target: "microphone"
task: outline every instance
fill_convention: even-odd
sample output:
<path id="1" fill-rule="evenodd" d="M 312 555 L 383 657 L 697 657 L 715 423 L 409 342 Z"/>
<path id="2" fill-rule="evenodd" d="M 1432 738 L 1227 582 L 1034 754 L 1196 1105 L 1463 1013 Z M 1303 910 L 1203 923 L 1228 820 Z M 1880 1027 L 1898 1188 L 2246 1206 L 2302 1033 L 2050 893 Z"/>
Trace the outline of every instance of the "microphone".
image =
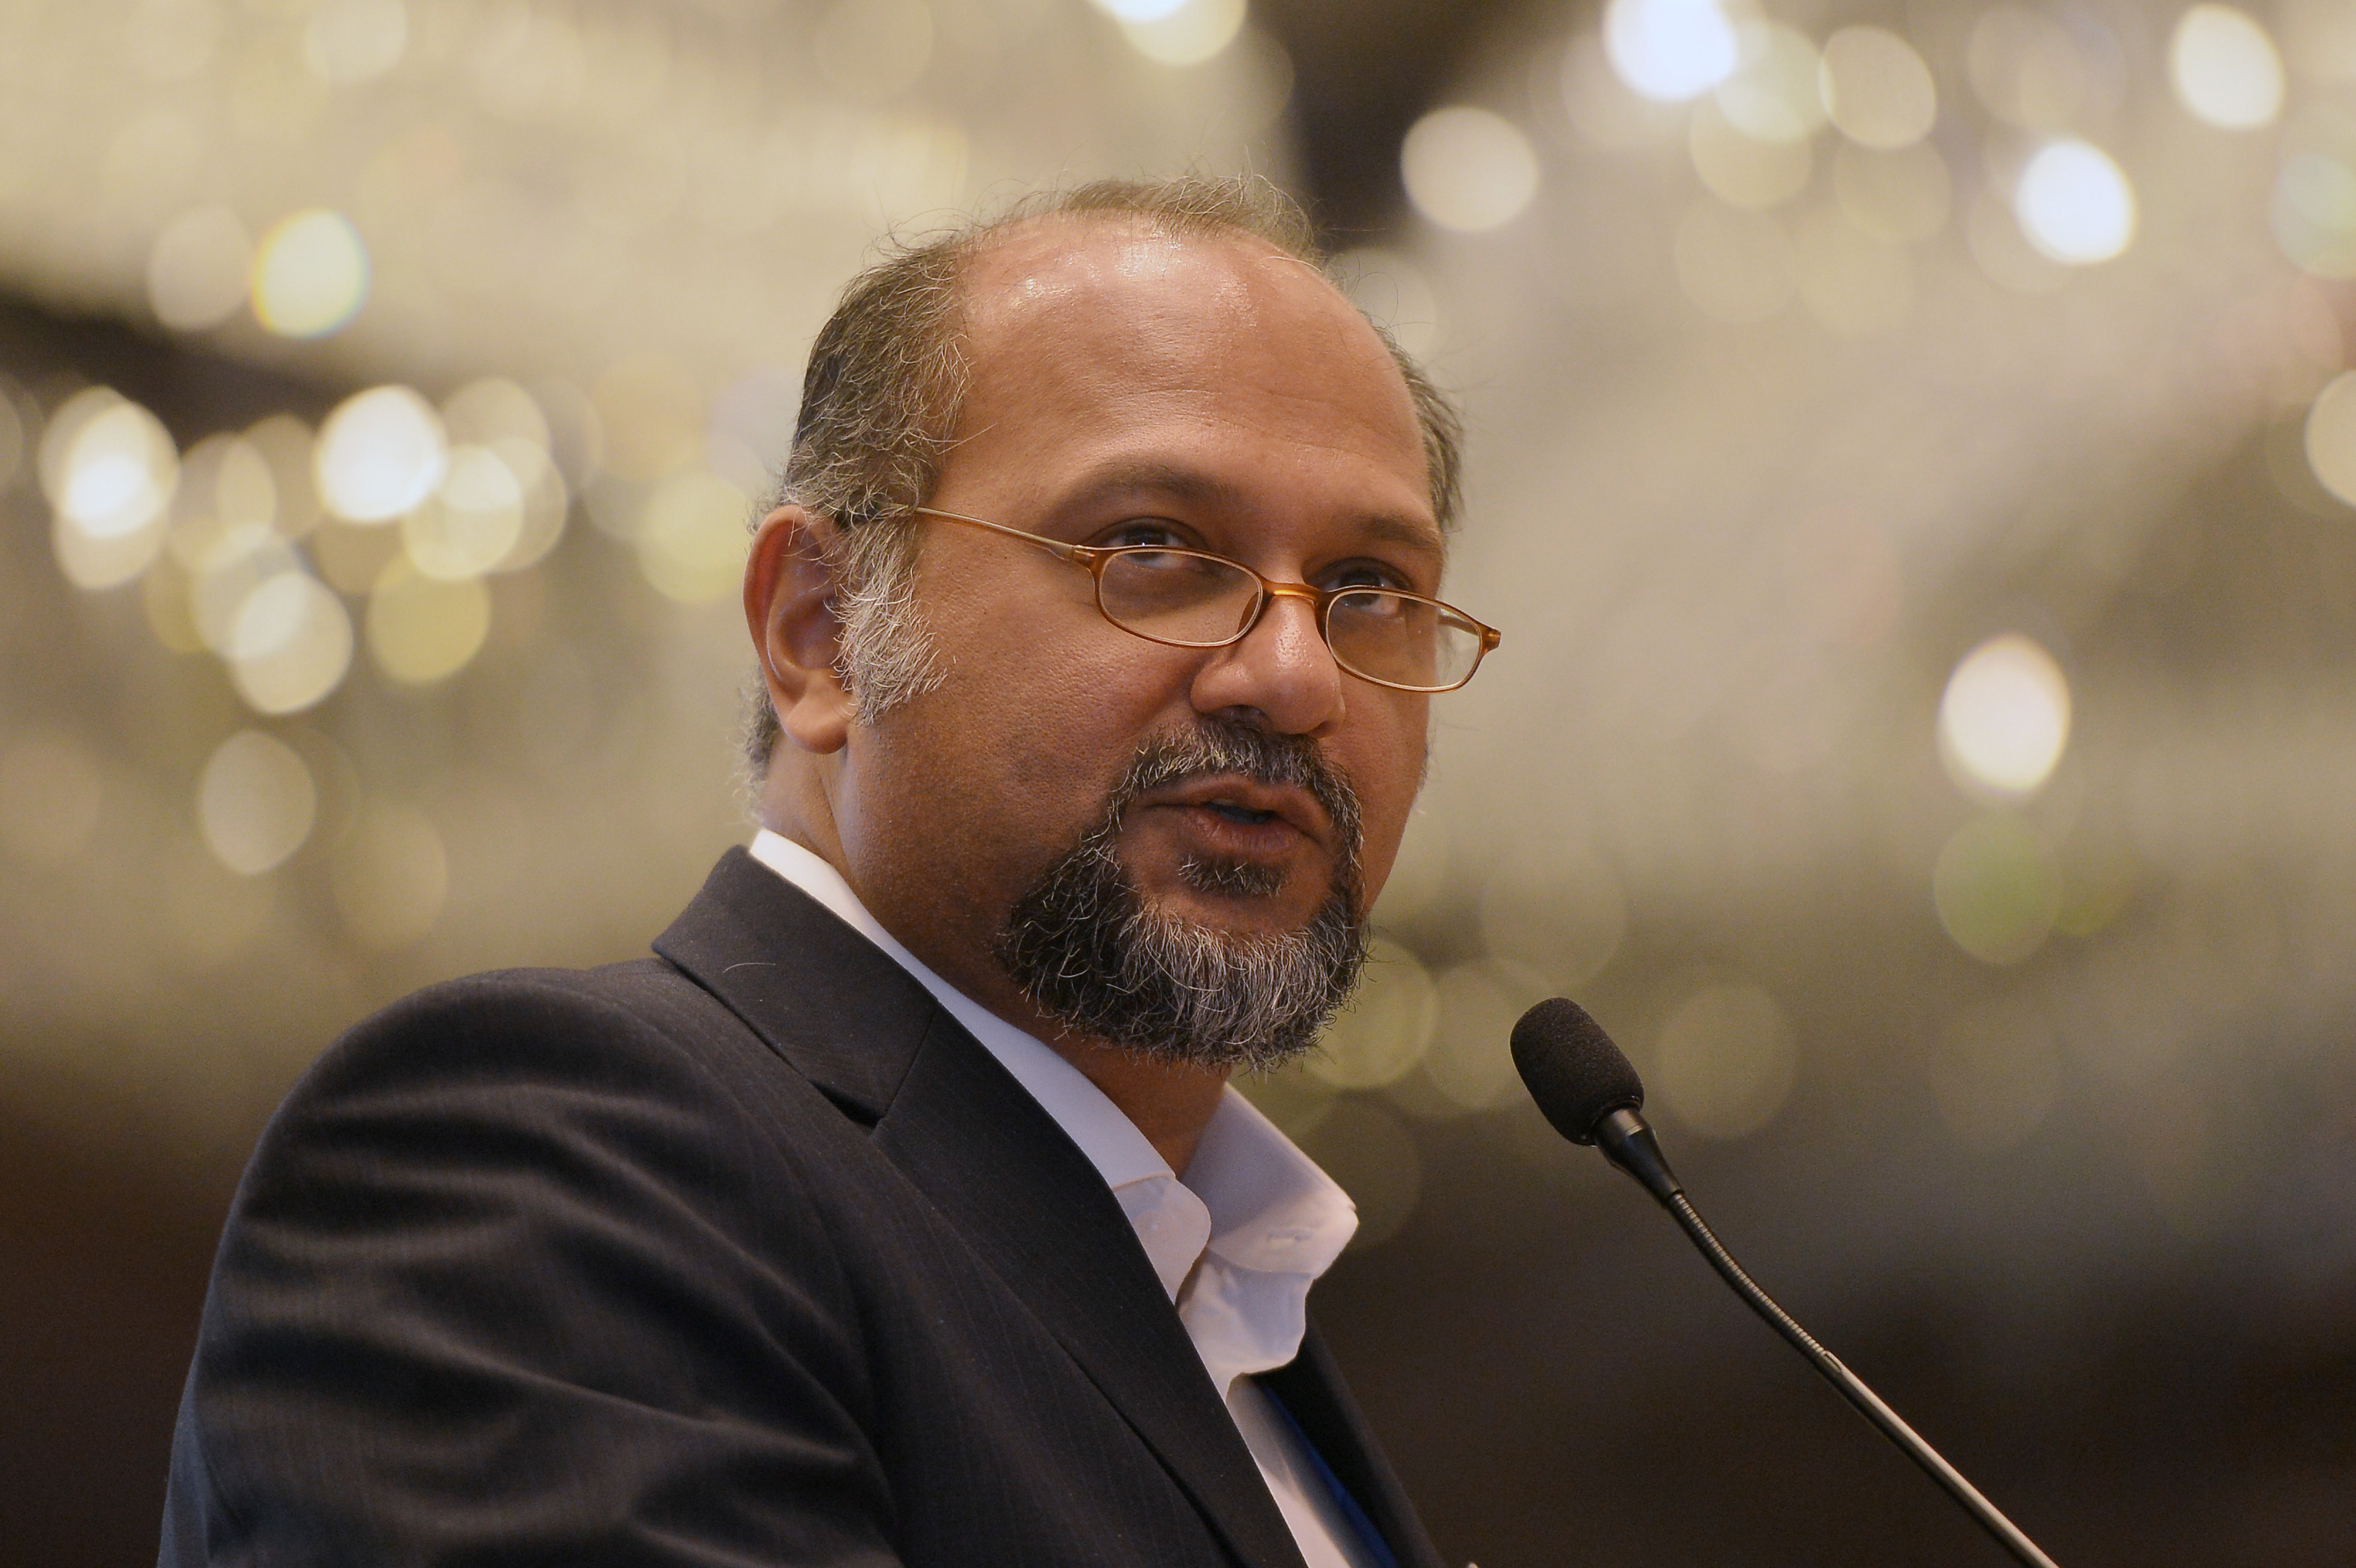
<path id="1" fill-rule="evenodd" d="M 1612 1164 L 1644 1186 L 1671 1213 L 1715 1270 L 1740 1296 L 1817 1369 L 1864 1417 L 1918 1465 L 2020 1563 L 2031 1568 L 2058 1568 L 2045 1553 L 1869 1388 L 1765 1294 L 1728 1252 L 1689 1202 L 1640 1112 L 1644 1100 L 1643 1083 L 1629 1061 L 1600 1026 L 1576 1003 L 1558 996 L 1530 1008 L 1511 1031 L 1512 1058 L 1537 1104 L 1553 1126 L 1574 1144 L 1595 1144 Z"/>

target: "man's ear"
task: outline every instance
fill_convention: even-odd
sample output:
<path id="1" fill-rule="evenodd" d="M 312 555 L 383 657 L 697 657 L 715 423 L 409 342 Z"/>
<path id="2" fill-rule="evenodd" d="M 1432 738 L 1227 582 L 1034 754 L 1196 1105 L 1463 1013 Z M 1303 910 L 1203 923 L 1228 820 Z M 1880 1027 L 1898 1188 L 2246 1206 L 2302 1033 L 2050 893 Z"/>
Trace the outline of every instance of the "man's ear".
<path id="1" fill-rule="evenodd" d="M 767 693 L 787 738 L 807 752 L 828 755 L 843 747 L 854 705 L 836 669 L 841 633 L 834 605 L 835 580 L 830 563 L 832 525 L 791 503 L 768 514 L 755 533 L 747 561 L 743 595 L 748 628 L 762 665 Z"/>

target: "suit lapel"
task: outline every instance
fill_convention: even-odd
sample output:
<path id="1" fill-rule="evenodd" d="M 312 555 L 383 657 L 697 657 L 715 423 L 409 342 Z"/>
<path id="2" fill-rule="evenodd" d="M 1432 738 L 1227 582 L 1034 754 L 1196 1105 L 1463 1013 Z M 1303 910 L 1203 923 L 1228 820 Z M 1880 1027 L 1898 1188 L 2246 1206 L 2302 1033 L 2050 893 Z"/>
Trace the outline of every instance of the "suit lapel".
<path id="1" fill-rule="evenodd" d="M 1133 1232 L 1099 1173 L 1024 1089 L 909 974 L 879 949 L 741 849 L 724 855 L 698 898 L 657 942 L 655 949 L 716 995 L 850 1115 L 874 1127 L 875 1143 L 1044 1325 L 1184 1489 L 1239 1561 L 1255 1568 L 1301 1568 L 1297 1547 Z"/>
<path id="2" fill-rule="evenodd" d="M 1349 1393 L 1327 1346 L 1312 1322 L 1295 1361 L 1258 1379 L 1284 1405 L 1301 1432 L 1371 1521 L 1403 1568 L 1442 1568 L 1437 1551 Z"/>
<path id="3" fill-rule="evenodd" d="M 899 1088 L 937 1004 L 922 984 L 869 940 L 739 846 L 726 851 L 695 899 L 652 946 L 718 998 L 811 1082 L 856 1119 L 871 1126 L 885 1112 Z"/>
<path id="4" fill-rule="evenodd" d="M 1298 1551 L 1254 1463 L 1120 1208 L 1096 1169 L 1029 1095 L 954 1019 L 943 1012 L 929 1033 L 893 1108 L 878 1129 L 877 1140 L 1028 1305 L 1162 1462 L 1245 1563 L 1300 1567 Z"/>

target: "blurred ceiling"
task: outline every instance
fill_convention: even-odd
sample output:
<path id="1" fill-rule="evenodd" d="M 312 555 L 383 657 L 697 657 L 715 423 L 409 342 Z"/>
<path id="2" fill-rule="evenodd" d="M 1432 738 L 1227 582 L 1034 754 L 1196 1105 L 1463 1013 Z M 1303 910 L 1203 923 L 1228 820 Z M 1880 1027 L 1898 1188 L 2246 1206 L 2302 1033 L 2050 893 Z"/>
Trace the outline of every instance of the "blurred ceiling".
<path id="1" fill-rule="evenodd" d="M 0 274 L 55 307 L 163 319 L 241 357 L 294 360 L 346 377 L 448 381 L 472 371 L 588 378 L 623 354 L 659 351 L 723 382 L 766 364 L 789 364 L 876 233 L 1013 183 L 1256 154 L 1269 174 L 1290 176 L 1283 138 L 1265 134 L 1286 102 L 1288 66 L 1234 6 L 1128 48 L 1114 16 L 1059 0 L 678 0 L 532 4 L 526 0 L 16 0 L 0 16 Z M 1209 48 L 1216 58 L 1173 68 L 1145 54 Z M 248 274 L 261 280 L 252 315 L 241 308 Z M 357 242 L 358 273 L 339 264 Z"/>
<path id="2" fill-rule="evenodd" d="M 504 929 L 550 957 L 640 938 L 738 823 L 729 753 L 739 657 L 726 608 L 750 506 L 771 482 L 809 333 L 883 231 L 1036 184 L 1194 162 L 1291 177 L 1285 51 L 1230 4 L 1139 22 L 1052 0 L 524 4 L 523 0 L 126 0 L 106 5 L 21 3 L 0 9 L 0 281 L 24 303 L 0 317 L 0 481 L 12 521 L 4 585 L 11 682 L 0 699 L 0 833 L 25 871 L 4 901 L 13 1066 L 77 1075 L 96 1064 L 57 1042 L 99 1018 L 143 1036 L 160 985 L 246 1069 L 164 1042 L 97 1070 L 217 1130 L 249 1119 L 243 1073 L 264 1096 L 329 1018 L 402 974 L 475 906 L 480 937 Z M 564 877 L 581 843 L 646 849 L 646 866 L 552 919 L 538 899 Z M 161 867 L 175 916 L 134 937 L 118 900 Z M 224 975 L 259 963 L 278 980 L 255 989 Z M 452 789 L 471 804 L 425 811 Z"/>

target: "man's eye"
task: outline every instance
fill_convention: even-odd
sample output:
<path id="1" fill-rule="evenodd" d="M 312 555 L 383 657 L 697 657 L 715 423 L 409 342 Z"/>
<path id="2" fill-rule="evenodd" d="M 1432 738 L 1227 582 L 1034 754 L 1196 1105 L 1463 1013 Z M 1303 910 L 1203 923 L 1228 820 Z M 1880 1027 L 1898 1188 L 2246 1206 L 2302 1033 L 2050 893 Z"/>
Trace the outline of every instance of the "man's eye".
<path id="1" fill-rule="evenodd" d="M 1330 568 L 1322 577 L 1321 585 L 1330 590 L 1355 588 L 1380 588 L 1416 592 L 1415 585 L 1402 571 L 1382 563 L 1371 561 L 1353 561 Z"/>
<path id="2" fill-rule="evenodd" d="M 1134 519 L 1121 522 L 1099 537 L 1097 542 L 1103 547 L 1155 546 L 1194 548 L 1194 542 L 1180 532 L 1174 525 L 1164 520 L 1151 519 Z"/>

